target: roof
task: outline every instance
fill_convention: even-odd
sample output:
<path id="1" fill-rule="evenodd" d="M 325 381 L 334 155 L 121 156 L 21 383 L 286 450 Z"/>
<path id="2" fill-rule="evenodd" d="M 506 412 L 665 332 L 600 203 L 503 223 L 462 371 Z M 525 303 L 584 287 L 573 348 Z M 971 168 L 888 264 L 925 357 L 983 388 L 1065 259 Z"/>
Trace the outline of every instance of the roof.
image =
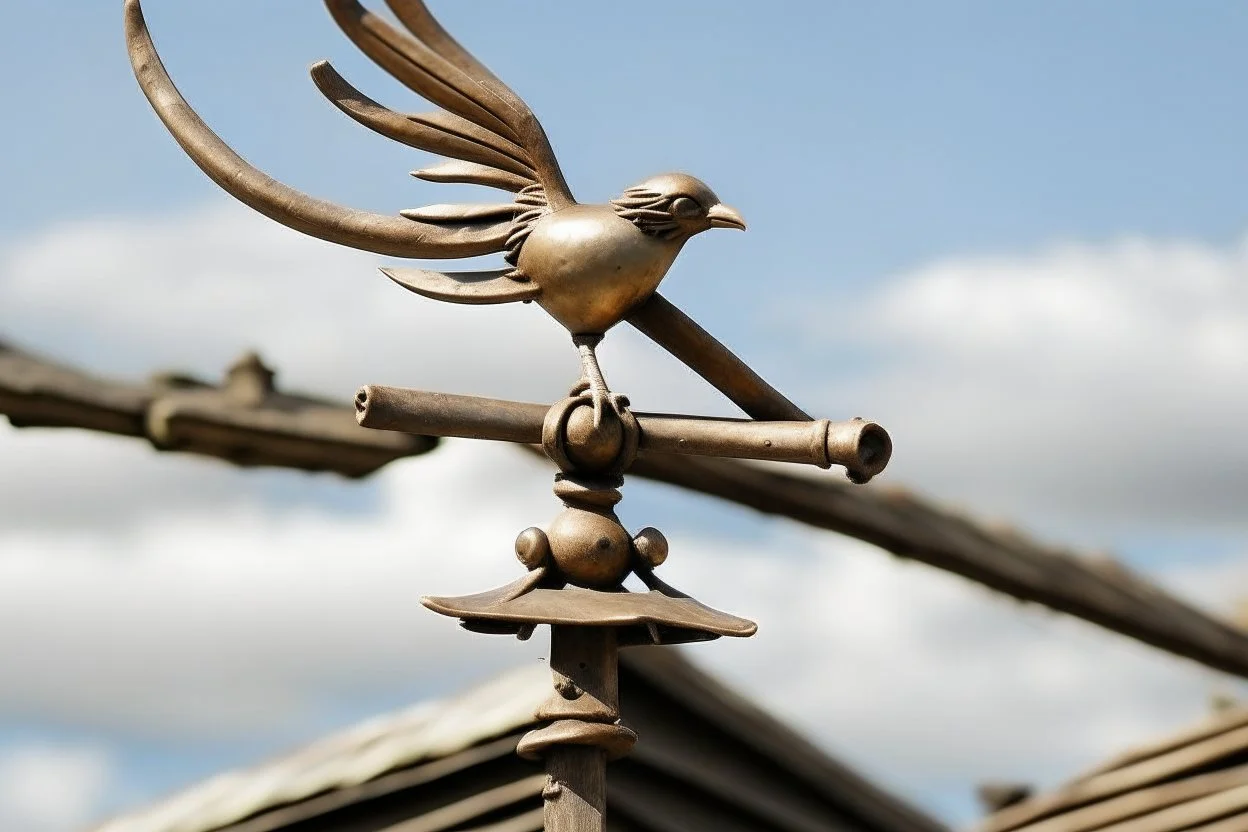
<path id="1" fill-rule="evenodd" d="M 213 456 L 241 466 L 276 466 L 314 471 L 331 471 L 350 477 L 366 476 L 395 459 L 426 452 L 437 445 L 433 438 L 363 429 L 356 423 L 353 407 L 309 396 L 279 392 L 274 385 L 274 372 L 249 352 L 228 369 L 226 379 L 219 387 L 181 374 L 161 374 L 144 383 L 130 383 L 100 378 L 0 343 L 0 410 L 15 427 L 73 427 L 148 439 L 157 449 Z"/>
<path id="2" fill-rule="evenodd" d="M 220 775 L 139 812 L 106 823 L 95 832 L 276 832 L 280 830 L 388 829 L 402 823 L 404 832 L 489 828 L 497 832 L 536 832 L 542 828 L 541 791 L 546 779 L 540 767 L 513 754 L 520 735 L 537 724 L 532 713 L 549 694 L 551 678 L 545 665 L 534 665 L 502 676 L 459 696 L 374 719 L 256 768 Z M 630 648 L 622 653 L 620 687 L 623 718 L 641 735 L 633 754 L 608 769 L 608 828 L 662 832 L 783 830 L 787 832 L 947 832 L 944 827 L 835 760 L 683 659 L 674 648 Z"/>
<path id="3" fill-rule="evenodd" d="M 1051 792 L 1036 795 L 988 817 L 981 832 L 1180 832 L 1241 832 L 1248 829 L 1248 707 L 1225 711 L 1194 727 L 1163 740 L 1128 751 Z"/>

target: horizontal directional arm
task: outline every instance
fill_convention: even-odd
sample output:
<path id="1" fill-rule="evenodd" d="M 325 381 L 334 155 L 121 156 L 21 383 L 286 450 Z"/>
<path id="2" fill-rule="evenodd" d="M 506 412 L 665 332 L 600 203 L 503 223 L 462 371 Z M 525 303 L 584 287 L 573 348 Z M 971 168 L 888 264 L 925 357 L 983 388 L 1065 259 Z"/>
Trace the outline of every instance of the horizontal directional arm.
<path id="1" fill-rule="evenodd" d="M 891 441 L 885 429 L 874 423 L 858 419 L 845 422 L 815 421 L 760 421 L 637 413 L 640 452 L 738 458 L 807 464 L 825 468 L 835 465 L 845 466 L 855 480 L 865 481 L 883 470 L 891 455 Z M 542 443 L 544 421 L 550 406 L 374 385 L 361 388 L 355 401 L 360 426 L 430 436 L 473 438 L 533 444 Z"/>

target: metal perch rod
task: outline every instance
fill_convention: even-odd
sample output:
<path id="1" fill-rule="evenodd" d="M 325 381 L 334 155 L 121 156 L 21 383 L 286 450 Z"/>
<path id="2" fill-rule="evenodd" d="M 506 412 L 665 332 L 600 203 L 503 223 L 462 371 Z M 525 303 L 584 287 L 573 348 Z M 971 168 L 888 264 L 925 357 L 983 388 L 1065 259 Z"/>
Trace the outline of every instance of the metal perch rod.
<path id="1" fill-rule="evenodd" d="M 825 468 L 835 465 L 845 466 L 856 478 L 868 479 L 882 471 L 890 459 L 892 447 L 888 433 L 876 423 L 857 419 L 840 423 L 827 420 L 761 422 L 748 420 L 637 413 L 640 452 L 713 456 L 808 464 Z M 455 437 L 537 444 L 542 442 L 543 423 L 550 406 L 377 385 L 360 388 L 356 398 L 357 421 L 364 427 L 443 437 Z"/>

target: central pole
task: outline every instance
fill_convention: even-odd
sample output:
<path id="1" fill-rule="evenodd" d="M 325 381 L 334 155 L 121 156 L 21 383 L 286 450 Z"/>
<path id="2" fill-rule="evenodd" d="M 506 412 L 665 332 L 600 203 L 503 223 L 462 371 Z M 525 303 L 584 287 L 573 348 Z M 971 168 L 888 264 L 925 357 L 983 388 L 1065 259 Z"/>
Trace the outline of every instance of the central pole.
<path id="1" fill-rule="evenodd" d="M 523 736 L 516 751 L 523 757 L 544 760 L 548 779 L 543 791 L 545 832 L 604 832 L 606 811 L 606 762 L 629 753 L 637 736 L 620 723 L 618 695 L 618 648 L 616 631 L 613 627 L 552 625 L 551 647 L 552 695 L 536 712 L 536 718 L 550 723 Z"/>
<path id="2" fill-rule="evenodd" d="M 536 713 L 540 719 L 557 721 L 578 742 L 551 745 L 544 754 L 549 781 L 544 793 L 544 827 L 547 832 L 599 832 L 605 828 L 607 749 L 594 742 L 604 725 L 614 725 L 619 719 L 618 686 L 618 651 L 614 629 L 605 627 L 573 627 L 556 625 L 552 627 L 550 664 L 556 694 Z"/>

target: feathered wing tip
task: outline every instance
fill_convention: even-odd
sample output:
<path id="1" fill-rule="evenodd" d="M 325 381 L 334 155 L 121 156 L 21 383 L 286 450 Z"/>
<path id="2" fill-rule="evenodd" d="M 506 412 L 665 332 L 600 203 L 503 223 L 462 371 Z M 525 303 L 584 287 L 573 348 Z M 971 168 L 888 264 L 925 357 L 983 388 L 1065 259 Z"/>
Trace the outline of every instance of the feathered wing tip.
<path id="1" fill-rule="evenodd" d="M 512 219 L 521 208 L 515 202 L 504 204 L 477 204 L 433 205 L 415 209 L 407 209 L 400 212 L 402 216 L 418 221 L 439 224 L 450 224 L 496 222 Z"/>
<path id="2" fill-rule="evenodd" d="M 328 62 L 319 62 L 311 68 L 310 74 L 318 89 L 338 108 L 356 121 L 388 138 L 415 148 L 458 159 L 522 178 L 527 183 L 536 181 L 536 173 L 526 161 L 523 149 L 511 141 L 491 133 L 464 118 L 445 112 L 411 115 L 402 115 L 386 108 L 350 85 Z"/>
<path id="3" fill-rule="evenodd" d="M 442 301 L 472 305 L 505 303 L 519 301 L 530 301 L 540 296 L 542 290 L 534 284 L 513 279 L 509 270 L 499 270 L 455 273 L 409 268 L 382 268 L 382 272 L 397 284 L 422 296 Z"/>
<path id="4" fill-rule="evenodd" d="M 354 89 L 324 62 L 314 67 L 312 75 L 319 89 L 342 111 L 376 132 L 410 146 L 460 160 L 415 172 L 417 177 L 431 181 L 489 186 L 529 196 L 521 203 L 531 209 L 532 195 L 541 193 L 543 211 L 564 206 L 574 202 L 546 136 L 535 116 L 520 98 L 444 31 L 420 0 L 386 0 L 408 33 L 401 32 L 354 0 L 324 0 L 335 22 L 360 50 L 407 87 L 444 110 L 432 114 L 406 115 L 391 111 Z M 518 238 L 514 228 L 506 244 L 509 254 Z M 527 215 L 530 210 L 520 209 L 518 217 Z"/>
<path id="5" fill-rule="evenodd" d="M 575 203 L 543 127 L 527 104 L 492 72 L 448 34 L 428 10 L 423 0 L 386 0 L 388 6 L 404 26 L 420 41 L 429 45 L 434 51 L 492 93 L 504 104 L 509 114 L 505 120 L 518 135 L 520 143 L 528 149 L 537 170 L 541 173 L 540 180 L 550 193 L 552 207 L 558 208 Z"/>
<path id="6" fill-rule="evenodd" d="M 472 162 L 448 161 L 443 163 L 411 172 L 413 177 L 432 182 L 479 185 L 517 193 L 532 184 L 531 180 L 515 174 Z"/>
<path id="7" fill-rule="evenodd" d="M 158 116 L 189 157 L 219 186 L 251 208 L 299 232 L 354 248 L 397 257 L 438 259 L 469 257 L 501 251 L 513 231 L 511 222 L 471 222 L 458 225 L 432 224 L 354 210 L 305 195 L 265 175 L 242 158 L 213 132 L 183 98 L 168 75 L 153 44 L 139 0 L 126 0 L 124 9 L 127 47 L 137 81 Z"/>

